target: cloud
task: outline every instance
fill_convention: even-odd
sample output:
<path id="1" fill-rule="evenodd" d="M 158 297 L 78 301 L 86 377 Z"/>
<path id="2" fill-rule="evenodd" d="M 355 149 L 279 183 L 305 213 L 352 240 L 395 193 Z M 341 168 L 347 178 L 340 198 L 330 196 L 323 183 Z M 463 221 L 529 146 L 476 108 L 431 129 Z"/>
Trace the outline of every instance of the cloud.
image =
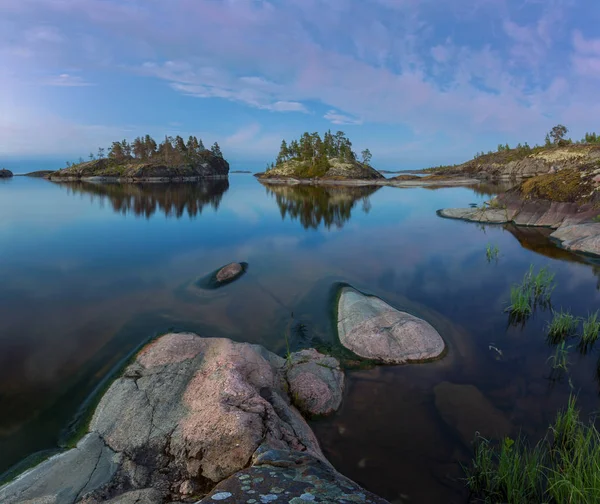
<path id="1" fill-rule="evenodd" d="M 600 39 L 585 39 L 579 30 L 575 30 L 573 38 L 573 45 L 575 52 L 572 57 L 572 61 L 575 72 L 579 75 L 598 79 L 600 76 Z"/>
<path id="2" fill-rule="evenodd" d="M 335 124 L 381 124 L 398 127 L 415 135 L 440 132 L 467 140 L 495 135 L 505 140 L 530 141 L 553 124 L 568 118 L 587 130 L 595 120 L 584 109 L 595 100 L 600 66 L 599 40 L 585 38 L 580 25 L 586 12 L 599 14 L 600 5 L 581 7 L 569 0 L 530 1 L 525 3 L 515 0 L 461 0 L 441 2 L 430 0 L 220 0 L 40 0 L 3 0 L 0 4 L 4 30 L 0 32 L 0 74 L 10 72 L 22 82 L 39 82 L 39 75 L 56 75 L 53 85 L 84 85 L 93 73 L 94 80 L 121 79 L 129 73 L 165 82 L 167 91 L 198 98 L 229 101 L 255 109 L 292 114 L 319 110 L 328 111 L 324 117 Z M 255 138 L 264 146 L 273 141 L 261 130 Z"/>
<path id="3" fill-rule="evenodd" d="M 275 112 L 296 112 L 309 113 L 305 105 L 297 101 L 279 99 L 285 94 L 283 87 L 262 77 L 252 76 L 237 77 L 222 69 L 218 69 L 213 66 L 196 66 L 184 61 L 168 61 L 162 64 L 151 62 L 144 63 L 137 71 L 145 75 L 150 75 L 168 81 L 171 88 L 186 95 L 201 98 L 219 98 L 237 102 L 259 109 L 268 110 Z"/>
<path id="4" fill-rule="evenodd" d="M 269 110 L 280 112 L 298 112 L 309 113 L 305 106 L 301 103 L 292 101 L 277 101 L 270 106 Z"/>
<path id="5" fill-rule="evenodd" d="M 329 110 L 324 116 L 324 118 L 334 124 L 341 125 L 358 125 L 363 124 L 361 120 L 339 113 L 334 110 Z"/>
<path id="6" fill-rule="evenodd" d="M 41 82 L 45 85 L 51 86 L 68 87 L 75 87 L 90 86 L 94 84 L 86 81 L 81 77 L 68 74 L 64 73 L 44 80 Z"/>

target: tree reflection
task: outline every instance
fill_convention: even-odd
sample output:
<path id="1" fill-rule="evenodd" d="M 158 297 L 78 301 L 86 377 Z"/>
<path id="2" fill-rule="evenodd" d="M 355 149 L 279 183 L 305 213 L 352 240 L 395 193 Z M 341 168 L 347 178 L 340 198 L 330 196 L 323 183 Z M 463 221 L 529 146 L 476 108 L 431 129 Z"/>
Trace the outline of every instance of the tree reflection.
<path id="1" fill-rule="evenodd" d="M 219 208 L 223 195 L 229 188 L 229 183 L 227 179 L 208 179 L 200 182 L 188 183 L 173 183 L 165 184 L 161 183 L 131 184 L 82 182 L 58 183 L 66 188 L 68 194 L 89 194 L 92 201 L 98 199 L 103 203 L 108 200 L 114 211 L 124 215 L 132 213 L 137 216 L 142 216 L 149 218 L 158 211 L 169 217 L 181 218 L 186 212 L 189 217 L 195 217 L 201 213 L 206 205 L 210 205 L 215 210 Z"/>
<path id="2" fill-rule="evenodd" d="M 334 226 L 341 229 L 351 217 L 351 212 L 360 200 L 363 212 L 368 213 L 371 208 L 369 197 L 381 187 L 371 186 L 367 187 L 357 186 L 320 186 L 298 185 L 293 186 L 270 184 L 264 183 L 268 194 L 274 196 L 279 207 L 283 220 L 288 216 L 293 220 L 298 219 L 305 229 L 318 229 L 322 223 L 328 229 Z"/>

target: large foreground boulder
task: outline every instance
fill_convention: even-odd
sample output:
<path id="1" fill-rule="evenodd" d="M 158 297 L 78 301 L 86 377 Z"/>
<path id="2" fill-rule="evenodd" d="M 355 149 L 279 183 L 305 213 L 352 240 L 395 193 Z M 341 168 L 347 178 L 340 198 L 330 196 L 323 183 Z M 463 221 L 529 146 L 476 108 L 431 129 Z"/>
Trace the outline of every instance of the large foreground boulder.
<path id="1" fill-rule="evenodd" d="M 325 373 L 336 375 L 340 363 L 315 352 L 305 352 L 299 357 L 293 354 L 288 362 L 259 346 L 222 339 L 204 339 L 192 334 L 168 334 L 144 348 L 103 396 L 92 418 L 89 434 L 73 449 L 52 458 L 0 489 L 0 503 L 11 504 L 27 502 L 31 504 L 96 503 L 102 502 L 158 504 L 176 502 L 195 502 L 222 481 L 255 473 L 282 474 L 277 486 L 290 502 L 302 496 L 308 486 L 289 479 L 290 470 L 299 477 L 313 472 L 352 495 L 369 495 L 336 472 L 325 458 L 313 433 L 290 399 L 288 389 L 298 390 L 297 400 L 306 406 L 307 412 L 319 413 L 333 401 L 312 401 L 312 395 L 323 381 L 333 389 L 330 395 L 341 397 L 342 380 L 327 380 L 318 375 L 309 387 L 299 378 L 310 371 L 312 361 L 331 366 Z M 322 488 L 314 484 L 315 502 L 338 494 L 330 494 L 330 487 Z M 262 492 L 266 492 L 267 477 L 258 486 L 258 476 L 251 481 Z M 212 495 L 210 502 L 226 498 L 225 492 Z M 340 498 L 330 498 L 328 502 L 354 502 Z M 374 497 L 360 502 L 385 502 Z"/>
<path id="2" fill-rule="evenodd" d="M 10 171 L 6 169 L 0 169 L 0 178 L 9 178 L 13 177 L 13 173 Z"/>
<path id="3" fill-rule="evenodd" d="M 339 293 L 337 325 L 339 338 L 342 345 L 361 357 L 389 364 L 398 364 L 431 360 L 440 357 L 445 349 L 445 343 L 437 331 L 427 322 L 412 315 L 395 309 L 377 297 L 366 295 L 348 286 L 344 286 Z"/>

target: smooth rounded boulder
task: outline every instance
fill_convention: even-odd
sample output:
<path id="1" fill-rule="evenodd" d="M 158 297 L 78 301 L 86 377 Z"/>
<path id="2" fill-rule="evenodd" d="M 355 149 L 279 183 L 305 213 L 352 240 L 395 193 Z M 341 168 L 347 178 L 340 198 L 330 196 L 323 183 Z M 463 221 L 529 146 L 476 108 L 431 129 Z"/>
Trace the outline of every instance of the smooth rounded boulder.
<path id="1" fill-rule="evenodd" d="M 13 173 L 10 171 L 6 169 L 0 169 L 0 178 L 9 178 L 13 177 Z"/>
<path id="2" fill-rule="evenodd" d="M 445 350 L 445 343 L 436 329 L 427 322 L 408 313 L 399 311 L 377 297 L 366 295 L 349 286 L 345 286 L 341 289 L 337 306 L 337 326 L 340 343 L 345 347 L 361 357 L 383 363 L 392 364 L 427 361 L 439 358 Z"/>
<path id="3" fill-rule="evenodd" d="M 316 349 L 306 349 L 289 356 L 286 376 L 294 405 L 304 414 L 324 416 L 336 412 L 342 401 L 344 385 L 344 375 L 340 367 L 339 361 L 333 357 L 320 354 Z"/>

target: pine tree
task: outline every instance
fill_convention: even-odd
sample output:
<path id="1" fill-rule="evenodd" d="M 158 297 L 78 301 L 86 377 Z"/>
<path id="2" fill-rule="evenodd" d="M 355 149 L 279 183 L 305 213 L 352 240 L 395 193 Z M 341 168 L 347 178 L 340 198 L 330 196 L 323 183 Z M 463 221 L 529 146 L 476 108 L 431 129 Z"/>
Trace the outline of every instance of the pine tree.
<path id="1" fill-rule="evenodd" d="M 182 137 L 178 135 L 175 138 L 175 148 L 178 152 L 182 154 L 186 154 L 187 153 L 187 149 L 184 141 Z"/>
<path id="2" fill-rule="evenodd" d="M 213 155 L 220 158 L 223 158 L 223 156 L 220 148 L 217 142 L 215 142 L 211 148 L 212 149 L 210 149 Z"/>
<path id="3" fill-rule="evenodd" d="M 370 162 L 372 158 L 372 155 L 369 149 L 367 147 L 366 149 L 362 151 L 361 156 L 362 154 L 362 162 L 366 165 L 370 165 Z"/>
<path id="4" fill-rule="evenodd" d="M 121 162 L 123 161 L 125 156 L 123 150 L 121 142 L 113 142 L 113 143 L 110 150 L 108 155 L 109 159 L 113 160 L 117 162 Z"/>
<path id="5" fill-rule="evenodd" d="M 145 145 L 143 141 L 140 137 L 136 137 L 138 138 L 135 138 L 132 144 L 132 149 L 133 155 L 137 160 L 141 160 L 144 159 L 146 150 L 145 149 Z"/>
<path id="6" fill-rule="evenodd" d="M 288 159 L 289 155 L 289 150 L 287 144 L 285 140 L 282 140 L 282 141 L 279 153 L 277 157 L 277 165 L 281 164 Z"/>

